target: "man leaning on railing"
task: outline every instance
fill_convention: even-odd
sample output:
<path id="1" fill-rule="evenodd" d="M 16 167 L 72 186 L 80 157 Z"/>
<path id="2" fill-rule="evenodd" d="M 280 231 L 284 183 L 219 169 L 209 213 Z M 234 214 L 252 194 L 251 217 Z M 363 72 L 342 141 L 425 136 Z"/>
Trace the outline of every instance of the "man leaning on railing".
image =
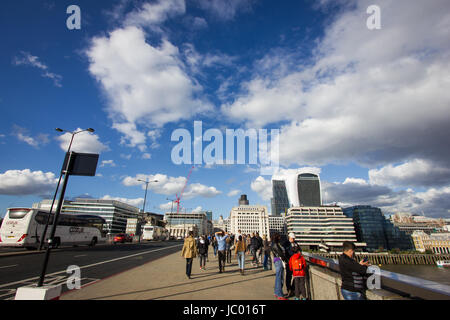
<path id="1" fill-rule="evenodd" d="M 343 254 L 339 258 L 339 266 L 342 282 L 341 292 L 345 300 L 365 300 L 364 289 L 365 291 L 365 283 L 364 278 L 367 274 L 367 270 L 369 265 L 368 261 L 362 259 L 359 263 L 354 259 L 355 245 L 351 242 L 345 241 L 343 244 Z"/>

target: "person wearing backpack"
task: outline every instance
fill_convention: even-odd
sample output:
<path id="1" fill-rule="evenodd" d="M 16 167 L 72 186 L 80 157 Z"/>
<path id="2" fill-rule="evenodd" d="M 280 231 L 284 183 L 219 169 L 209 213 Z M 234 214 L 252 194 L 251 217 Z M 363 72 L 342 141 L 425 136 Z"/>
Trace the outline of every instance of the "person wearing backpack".
<path id="1" fill-rule="evenodd" d="M 300 300 L 300 296 L 301 294 L 302 300 L 306 300 L 306 292 L 305 279 L 306 261 L 301 252 L 300 247 L 294 247 L 293 250 L 294 254 L 291 257 L 289 261 L 289 267 L 292 273 L 294 279 L 293 284 L 295 292 L 295 296 L 294 300 Z"/>
<path id="2" fill-rule="evenodd" d="M 186 276 L 190 279 L 191 279 L 191 275 L 193 258 L 195 258 L 197 253 L 197 248 L 195 240 L 193 236 L 193 232 L 189 230 L 188 237 L 184 239 L 184 244 L 183 246 L 181 255 L 186 259 Z"/>
<path id="3" fill-rule="evenodd" d="M 262 263 L 263 245 L 263 240 L 260 236 L 258 232 L 256 232 L 257 243 L 258 247 L 257 246 L 257 251 L 256 258 L 257 256 L 256 263 L 257 261 L 257 266 Z"/>

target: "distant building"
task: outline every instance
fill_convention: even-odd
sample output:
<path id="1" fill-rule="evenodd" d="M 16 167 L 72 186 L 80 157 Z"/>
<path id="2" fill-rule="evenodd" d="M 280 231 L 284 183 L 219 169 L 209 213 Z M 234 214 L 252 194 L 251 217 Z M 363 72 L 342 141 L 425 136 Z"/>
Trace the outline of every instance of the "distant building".
<path id="1" fill-rule="evenodd" d="M 450 254 L 450 233 L 437 233 L 429 235 L 422 231 L 414 231 L 412 235 L 413 242 L 416 250 L 420 252 L 424 252 L 427 250 L 429 250 L 436 254 Z"/>
<path id="2" fill-rule="evenodd" d="M 205 211 L 207 219 L 207 220 L 212 221 L 213 221 L 213 212 L 211 211 Z"/>
<path id="3" fill-rule="evenodd" d="M 396 249 L 405 250 L 409 250 L 413 249 L 411 237 L 392 224 L 382 213 L 381 209 L 374 207 L 363 205 L 346 208 L 343 211 L 346 216 L 353 219 L 353 220 L 358 241 L 367 243 L 367 251 L 374 251 L 379 249 L 388 250 Z"/>
<path id="4" fill-rule="evenodd" d="M 216 221 L 214 221 L 213 226 L 214 228 L 213 233 L 221 231 L 226 231 L 226 225 L 225 220 L 224 220 L 222 215 L 220 215 L 218 220 Z"/>
<path id="5" fill-rule="evenodd" d="M 247 199 L 247 195 L 241 195 L 241 196 L 238 202 L 239 205 L 249 205 L 249 201 Z"/>
<path id="6" fill-rule="evenodd" d="M 390 219 L 396 227 L 410 235 L 415 231 L 422 231 L 428 234 L 439 232 L 445 232 L 444 228 L 446 224 L 445 219 L 439 219 L 422 216 L 415 215 L 408 213 L 396 213 L 390 217 Z"/>
<path id="7" fill-rule="evenodd" d="M 352 219 L 344 215 L 342 208 L 335 206 L 302 207 L 293 207 L 289 209 L 286 217 L 287 233 L 294 233 L 296 241 L 302 246 L 314 250 L 318 249 L 322 246 L 326 247 L 333 251 L 341 250 L 344 241 L 349 241 L 354 243 L 358 250 L 365 248 L 366 244 L 357 241 L 355 230 Z"/>
<path id="8" fill-rule="evenodd" d="M 298 175 L 297 180 L 297 187 L 299 202 L 300 206 L 311 207 L 318 207 L 322 205 L 321 197 L 320 182 L 319 176 L 315 174 L 309 173 L 303 173 Z"/>
<path id="9" fill-rule="evenodd" d="M 285 181 L 281 180 L 272 180 L 272 191 L 273 197 L 271 200 L 271 212 L 272 216 L 279 216 L 284 215 L 289 207 L 290 207 L 288 195 Z"/>
<path id="10" fill-rule="evenodd" d="M 192 224 L 196 226 L 195 232 L 197 232 L 196 236 L 208 234 L 208 220 L 205 212 L 203 210 L 202 212 L 182 213 L 166 213 L 164 219 L 167 223 L 166 225 L 166 229 L 169 230 L 169 235 L 174 236 L 175 229 L 178 237 L 181 233 L 185 238 L 189 231 L 193 231 Z"/>
<path id="11" fill-rule="evenodd" d="M 269 233 L 271 237 L 274 233 L 278 233 L 285 236 L 287 235 L 287 232 L 285 220 L 284 216 L 270 216 L 270 214 L 268 218 L 269 224 Z"/>
<path id="12" fill-rule="evenodd" d="M 62 213 L 85 214 L 100 216 L 106 220 L 106 224 L 103 226 L 105 231 L 113 234 L 126 232 L 127 219 L 132 218 L 138 218 L 140 215 L 140 210 L 138 208 L 122 202 L 114 200 L 108 200 L 84 198 L 78 198 L 73 201 L 65 200 L 61 210 Z M 39 203 L 33 204 L 33 208 L 36 208 L 46 210 L 50 210 L 52 200 L 44 200 Z M 55 201 L 54 210 L 56 209 L 57 201 Z"/>
<path id="13" fill-rule="evenodd" d="M 252 205 L 242 205 L 237 207 L 233 207 L 230 213 L 229 222 L 230 220 L 230 226 L 227 231 L 237 235 L 239 229 L 244 234 L 251 234 L 254 232 L 258 232 L 261 237 L 264 235 L 270 236 L 269 229 L 269 218 L 266 206 Z"/>

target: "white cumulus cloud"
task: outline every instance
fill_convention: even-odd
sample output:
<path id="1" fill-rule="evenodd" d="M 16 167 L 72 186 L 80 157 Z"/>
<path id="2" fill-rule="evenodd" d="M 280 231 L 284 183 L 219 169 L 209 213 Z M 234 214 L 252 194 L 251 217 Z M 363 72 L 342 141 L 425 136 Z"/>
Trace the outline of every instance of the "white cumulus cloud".
<path id="1" fill-rule="evenodd" d="M 25 195 L 43 195 L 48 192 L 53 190 L 56 186 L 58 179 L 55 178 L 55 174 L 51 172 L 45 173 L 41 171 L 32 171 L 28 168 L 23 170 L 9 170 L 0 174 L 0 194 L 5 195 L 14 195 L 18 196 Z"/>

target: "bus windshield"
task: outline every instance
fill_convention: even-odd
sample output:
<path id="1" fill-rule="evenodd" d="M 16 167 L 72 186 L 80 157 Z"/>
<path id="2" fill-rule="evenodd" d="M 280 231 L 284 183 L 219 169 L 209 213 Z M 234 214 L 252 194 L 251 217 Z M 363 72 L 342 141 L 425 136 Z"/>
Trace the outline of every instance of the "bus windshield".
<path id="1" fill-rule="evenodd" d="M 9 213 L 9 218 L 12 219 L 21 219 L 25 217 L 30 210 L 24 209 L 20 209 L 18 210 L 10 210 Z"/>

